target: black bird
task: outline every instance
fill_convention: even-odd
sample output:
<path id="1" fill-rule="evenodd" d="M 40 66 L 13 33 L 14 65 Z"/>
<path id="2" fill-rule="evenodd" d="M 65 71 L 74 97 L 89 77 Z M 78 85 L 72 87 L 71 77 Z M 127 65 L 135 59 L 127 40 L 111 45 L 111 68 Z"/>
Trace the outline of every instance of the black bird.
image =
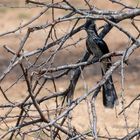
<path id="1" fill-rule="evenodd" d="M 96 27 L 95 21 L 91 19 L 87 19 L 86 23 L 85 24 L 85 29 L 87 33 L 87 38 L 86 43 L 87 49 L 95 58 L 99 59 L 105 54 L 109 53 L 109 50 L 105 41 L 100 38 L 97 32 Z M 105 107 L 112 108 L 118 103 L 118 99 L 115 88 L 113 83 L 112 76 L 110 76 L 108 80 L 107 80 L 103 86 L 103 103 Z M 111 58 L 107 58 L 102 60 L 101 61 L 101 68 L 102 74 L 103 76 L 110 67 L 111 65 Z"/>

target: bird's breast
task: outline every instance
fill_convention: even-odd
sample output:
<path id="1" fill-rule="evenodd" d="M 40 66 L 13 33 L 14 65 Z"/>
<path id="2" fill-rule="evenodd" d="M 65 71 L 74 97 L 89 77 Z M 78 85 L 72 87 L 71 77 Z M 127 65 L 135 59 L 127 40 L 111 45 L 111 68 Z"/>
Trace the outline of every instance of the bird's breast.
<path id="1" fill-rule="evenodd" d="M 87 50 L 91 53 L 93 53 L 91 54 L 97 57 L 100 58 L 104 55 L 103 54 L 100 48 L 93 39 L 87 39 Z"/>

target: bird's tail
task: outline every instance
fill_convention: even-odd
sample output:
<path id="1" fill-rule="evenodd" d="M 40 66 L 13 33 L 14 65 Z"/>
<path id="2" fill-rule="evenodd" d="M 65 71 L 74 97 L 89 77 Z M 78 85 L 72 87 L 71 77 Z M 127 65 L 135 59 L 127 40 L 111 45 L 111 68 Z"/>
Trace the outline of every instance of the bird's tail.
<path id="1" fill-rule="evenodd" d="M 118 99 L 115 88 L 113 82 L 112 76 L 110 76 L 103 86 L 103 103 L 105 107 L 109 108 L 113 108 L 115 104 L 116 106 L 118 103 Z M 107 70 L 108 70 L 111 65 L 109 62 L 110 61 L 105 61 L 109 63 L 104 64 L 106 63 L 101 63 L 103 64 L 102 67 L 102 75 L 104 75 Z"/>

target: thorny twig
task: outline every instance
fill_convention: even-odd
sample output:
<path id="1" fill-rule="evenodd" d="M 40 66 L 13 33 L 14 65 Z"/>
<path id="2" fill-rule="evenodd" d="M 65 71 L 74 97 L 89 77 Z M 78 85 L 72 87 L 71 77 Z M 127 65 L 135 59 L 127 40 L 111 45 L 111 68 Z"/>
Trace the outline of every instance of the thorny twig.
<path id="1" fill-rule="evenodd" d="M 92 5 L 92 1 L 86 0 L 80 1 L 81 6 L 80 8 L 73 2 L 66 0 L 56 2 L 52 0 L 49 3 L 30 0 L 25 0 L 27 5 L 33 5 L 42 9 L 38 14 L 25 23 L 14 29 L 6 32 L 0 33 L 0 37 L 5 37 L 9 35 L 13 35 L 22 29 L 26 30 L 16 50 L 12 49 L 5 43 L 2 47 L 13 56 L 5 71 L 1 74 L 0 79 L 1 84 L 0 89 L 3 96 L 2 97 L 6 102 L 0 104 L 0 109 L 9 110 L 0 115 L 0 123 L 6 128 L 0 128 L 5 132 L 0 134 L 0 139 L 14 139 L 15 137 L 25 139 L 30 134 L 38 133 L 38 138 L 42 139 L 42 134 L 47 139 L 64 139 L 64 138 L 73 140 L 76 139 L 82 140 L 90 138 L 94 138 L 114 139 L 111 134 L 109 137 L 100 135 L 100 130 L 97 134 L 98 126 L 98 122 L 97 120 L 98 114 L 95 112 L 99 109 L 95 108 L 96 104 L 95 100 L 102 86 L 113 72 L 120 66 L 124 68 L 131 54 L 139 48 L 140 44 L 139 35 L 140 37 L 140 31 L 136 19 L 140 14 L 140 10 L 138 5 L 135 7 L 121 1 L 113 0 L 108 0 L 120 6 L 120 10 L 105 10 L 97 8 L 95 5 Z M 84 25 L 82 21 L 88 18 L 105 21 L 106 23 L 99 35 L 102 39 L 114 27 L 116 28 L 124 34 L 130 42 L 129 46 L 122 50 L 118 51 L 115 50 L 105 55 L 101 58 L 99 60 L 94 58 L 89 59 L 90 55 L 85 49 L 83 52 L 83 56 L 73 62 L 69 62 L 65 64 L 58 64 L 57 57 L 61 52 L 61 56 L 63 56 L 63 51 L 68 50 L 72 52 L 72 49 L 79 49 L 79 47 L 84 42 L 86 37 L 81 36 Z M 81 75 L 83 81 L 86 77 L 83 69 L 108 57 L 116 57 L 116 61 L 111 63 L 113 64 L 99 82 L 93 86 L 78 97 L 75 95 L 77 86 L 80 80 L 79 81 Z M 73 116 L 75 108 L 80 106 L 83 101 L 89 98 L 91 101 L 91 110 L 92 121 L 90 122 L 92 127 L 90 131 L 82 132 L 76 128 L 73 122 Z M 27 43 L 34 33 L 38 33 L 46 30 L 45 39 L 42 46 L 24 52 L 23 50 L 26 49 L 26 45 L 31 46 Z M 11 97 L 14 87 L 21 84 L 21 80 L 26 85 L 26 89 L 24 89 L 24 97 L 19 100 L 13 101 Z M 137 32 L 136 37 L 119 25 L 118 23 L 126 20 L 127 19 L 131 20 L 131 24 Z M 22 73 L 19 77 L 14 80 L 13 79 L 11 84 L 5 87 L 5 83 L 12 72 L 14 72 L 17 66 L 19 66 Z M 140 136 L 139 123 L 137 123 L 137 128 L 121 138 L 114 138 L 125 140 Z M 138 94 L 126 107 L 125 105 L 119 115 L 121 114 L 139 100 L 140 95 Z M 38 24 L 33 24 L 37 21 L 41 21 L 41 18 L 47 13 L 51 12 L 51 18 L 46 19 L 45 22 Z M 63 83 L 65 81 L 65 86 L 61 89 L 59 89 L 59 85 Z M 70 23 L 69 30 L 64 29 L 67 25 L 67 23 Z M 62 11 L 62 16 L 60 17 L 57 11 Z M 129 123 L 128 119 L 124 118 L 126 122 Z M 38 40 L 40 38 L 34 38 L 34 41 Z M 19 111 L 12 113 L 18 108 Z M 72 44 L 70 41 L 71 37 L 73 40 Z M 126 72 L 122 70 L 122 75 Z M 17 90 L 13 92 L 20 93 Z M 64 101 L 67 98 L 68 103 Z M 76 48 L 77 44 L 81 44 Z M 123 93 L 125 89 L 123 85 Z M 12 120 L 12 124 L 8 123 Z M 125 82 L 123 75 L 123 82 Z M 78 40 L 74 39 L 78 37 Z M 68 59 L 63 57 L 63 59 Z M 84 81 L 86 85 L 88 84 Z M 137 120 L 139 121 L 139 116 Z M 92 77 L 94 79 L 93 74 Z"/>

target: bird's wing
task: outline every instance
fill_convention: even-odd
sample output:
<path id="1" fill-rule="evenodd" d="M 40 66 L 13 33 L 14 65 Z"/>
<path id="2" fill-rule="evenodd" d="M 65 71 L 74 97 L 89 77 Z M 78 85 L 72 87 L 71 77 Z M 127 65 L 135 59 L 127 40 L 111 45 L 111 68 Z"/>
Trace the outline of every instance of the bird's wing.
<path id="1" fill-rule="evenodd" d="M 98 38 L 96 39 L 95 40 L 95 41 L 97 45 L 100 49 L 103 54 L 103 55 L 109 53 L 109 50 L 107 45 L 104 40 Z"/>

